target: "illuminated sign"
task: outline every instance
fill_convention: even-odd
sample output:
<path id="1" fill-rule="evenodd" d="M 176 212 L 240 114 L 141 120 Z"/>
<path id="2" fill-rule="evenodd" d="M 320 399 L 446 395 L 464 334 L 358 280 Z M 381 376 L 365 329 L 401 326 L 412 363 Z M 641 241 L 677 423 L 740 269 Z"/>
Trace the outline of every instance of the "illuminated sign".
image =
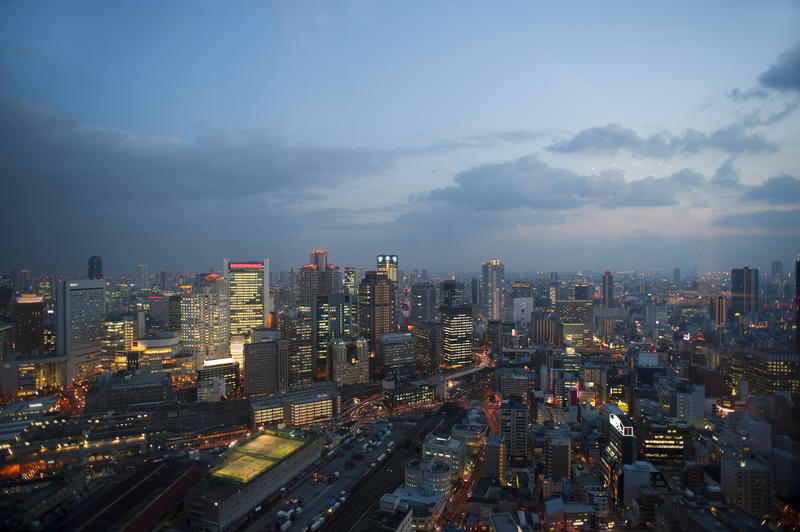
<path id="1" fill-rule="evenodd" d="M 611 426 L 615 428 L 618 432 L 624 436 L 629 437 L 633 436 L 633 426 L 624 426 L 620 418 L 614 414 L 609 414 L 609 422 Z"/>
<path id="2" fill-rule="evenodd" d="M 264 265 L 261 263 L 230 263 L 228 268 L 263 268 Z"/>

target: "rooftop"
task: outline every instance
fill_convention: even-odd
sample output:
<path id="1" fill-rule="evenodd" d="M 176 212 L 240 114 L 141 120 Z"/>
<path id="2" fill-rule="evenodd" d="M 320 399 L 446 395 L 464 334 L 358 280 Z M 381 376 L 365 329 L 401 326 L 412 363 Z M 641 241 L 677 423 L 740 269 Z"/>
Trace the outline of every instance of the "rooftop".
<path id="1" fill-rule="evenodd" d="M 219 462 L 211 469 L 210 476 L 220 479 L 245 484 L 295 452 L 306 444 L 308 440 L 270 431 L 265 431 L 226 450 L 222 455 Z"/>

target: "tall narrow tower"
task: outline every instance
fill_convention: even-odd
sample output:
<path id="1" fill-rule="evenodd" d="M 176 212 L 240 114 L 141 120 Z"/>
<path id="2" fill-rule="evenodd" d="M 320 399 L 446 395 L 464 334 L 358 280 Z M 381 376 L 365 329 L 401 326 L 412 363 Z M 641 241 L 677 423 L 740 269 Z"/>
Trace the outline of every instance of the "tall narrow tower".
<path id="1" fill-rule="evenodd" d="M 498 259 L 493 259 L 482 264 L 481 293 L 481 300 L 486 317 L 490 320 L 503 320 L 504 316 L 504 285 L 505 287 L 504 273 L 505 265 Z"/>

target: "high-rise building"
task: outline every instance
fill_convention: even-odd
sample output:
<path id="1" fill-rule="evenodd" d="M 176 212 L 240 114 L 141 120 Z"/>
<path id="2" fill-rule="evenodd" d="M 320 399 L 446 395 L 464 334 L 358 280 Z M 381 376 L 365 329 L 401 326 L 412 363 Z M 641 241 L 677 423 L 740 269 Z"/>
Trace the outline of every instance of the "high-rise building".
<path id="1" fill-rule="evenodd" d="M 674 268 L 673 271 L 673 283 L 676 284 L 680 283 L 681 277 L 681 272 L 680 268 Z"/>
<path id="2" fill-rule="evenodd" d="M 284 340 L 269 340 L 255 343 L 244 344 L 244 391 L 246 395 L 269 395 L 286 393 L 289 383 L 288 366 L 289 361 L 288 348 L 288 342 Z"/>
<path id="3" fill-rule="evenodd" d="M 613 497 L 619 499 L 621 495 L 621 490 L 618 483 L 621 473 L 621 466 L 625 464 L 632 464 L 637 458 L 636 438 L 634 434 L 633 425 L 627 416 L 616 406 L 607 404 L 602 407 L 602 411 L 605 417 L 602 424 L 603 433 L 608 442 L 601 455 L 601 468 L 603 475 L 603 479 Z"/>
<path id="4" fill-rule="evenodd" d="M 199 367 L 207 360 L 223 358 L 229 356 L 229 333 L 228 294 L 225 278 L 217 273 L 209 273 L 202 276 L 192 290 L 181 294 L 181 333 L 184 350 L 192 355 L 195 366 Z"/>
<path id="5" fill-rule="evenodd" d="M 466 365 L 472 362 L 472 344 L 474 328 L 473 329 L 472 308 L 468 306 L 444 306 L 440 308 L 442 329 L 442 363 L 449 367 Z"/>
<path id="6" fill-rule="evenodd" d="M 345 267 L 343 277 L 343 281 L 345 292 L 354 297 L 357 296 L 358 283 L 359 283 L 358 269 L 354 267 Z"/>
<path id="7" fill-rule="evenodd" d="M 760 520 L 763 516 L 769 513 L 773 504 L 772 467 L 755 459 L 742 457 L 722 459 L 720 471 L 722 489 L 727 499 L 750 515 Z"/>
<path id="8" fill-rule="evenodd" d="M 29 269 L 14 269 L 12 272 L 12 283 L 15 289 L 16 290 L 21 293 L 29 293 L 31 290 L 31 273 Z"/>
<path id="9" fill-rule="evenodd" d="M 452 279 L 441 282 L 439 286 L 440 298 L 440 302 L 442 306 L 459 306 L 465 304 L 464 291 L 464 285 L 459 281 Z"/>
<path id="10" fill-rule="evenodd" d="M 749 384 L 751 394 L 761 396 L 769 396 L 778 391 L 783 391 L 792 394 L 800 393 L 800 353 L 775 349 L 749 349 L 736 354 L 733 361 L 742 367 L 743 377 Z"/>
<path id="11" fill-rule="evenodd" d="M 759 290 L 759 268 L 754 269 L 746 266 L 743 268 L 735 268 L 731 270 L 731 284 L 732 308 L 734 313 L 738 313 L 744 315 L 758 310 Z"/>
<path id="12" fill-rule="evenodd" d="M 397 331 L 393 324 L 394 297 L 393 285 L 386 271 L 367 271 L 364 278 L 359 287 L 359 308 L 358 315 L 360 334 L 368 340 L 371 353 L 376 353 L 379 336 Z"/>
<path id="13" fill-rule="evenodd" d="M 44 353 L 44 326 L 45 306 L 43 298 L 30 294 L 24 294 L 17 298 L 14 310 L 14 351 L 30 355 L 35 351 L 40 354 Z"/>
<path id="14" fill-rule="evenodd" d="M 798 254 L 796 259 L 795 280 L 794 278 L 796 294 L 795 295 L 795 327 L 794 331 L 795 339 L 795 349 L 796 353 L 800 354 L 800 254 Z"/>
<path id="15" fill-rule="evenodd" d="M 780 280 L 783 278 L 783 265 L 782 261 L 776 260 L 777 261 L 772 261 L 771 266 L 771 281 Z"/>
<path id="16" fill-rule="evenodd" d="M 149 274 L 148 265 L 142 264 L 137 265 L 137 281 L 136 286 L 138 290 L 145 290 L 149 288 Z"/>
<path id="17" fill-rule="evenodd" d="M 554 479 L 569 478 L 570 459 L 571 441 L 569 435 L 566 431 L 557 430 L 547 431 L 545 439 L 545 476 Z"/>
<path id="18" fill-rule="evenodd" d="M 339 386 L 347 386 L 369 382 L 370 359 L 368 342 L 363 338 L 336 338 L 330 345 L 331 371 L 332 369 L 331 379 Z"/>
<path id="19" fill-rule="evenodd" d="M 421 281 L 413 284 L 411 288 L 410 315 L 410 320 L 412 324 L 431 321 L 435 318 L 435 306 L 436 302 L 435 291 L 435 287 L 432 282 L 426 281 Z"/>
<path id="20" fill-rule="evenodd" d="M 90 379 L 96 376 L 102 353 L 103 319 L 106 310 L 105 299 L 105 282 L 101 280 L 83 280 L 79 281 L 59 280 L 57 287 L 56 304 L 56 353 L 67 356 L 67 381 Z"/>
<path id="21" fill-rule="evenodd" d="M 391 291 L 390 298 L 391 305 L 390 314 L 390 327 L 392 332 L 397 330 L 400 315 L 399 282 L 398 255 L 391 255 L 381 254 L 376 257 L 377 264 L 376 271 L 381 272 L 385 272 L 389 282 L 388 284 Z"/>
<path id="22" fill-rule="evenodd" d="M 341 271 L 339 267 L 332 263 L 328 262 L 328 255 L 327 251 L 319 249 L 311 252 L 309 263 L 301 267 L 298 275 L 299 289 L 299 304 L 301 307 L 310 308 L 312 304 L 313 296 L 332 294 L 340 291 L 341 281 Z"/>
<path id="23" fill-rule="evenodd" d="M 592 297 L 590 285 L 583 283 L 579 283 L 574 286 L 574 300 L 588 300 Z"/>
<path id="24" fill-rule="evenodd" d="M 258 261 L 230 261 L 224 258 L 223 265 L 223 274 L 227 279 L 229 314 L 229 331 L 231 336 L 238 336 L 249 337 L 251 329 L 267 326 L 267 319 L 272 309 L 269 294 L 269 258 Z"/>
<path id="25" fill-rule="evenodd" d="M 415 360 L 412 334 L 409 332 L 400 332 L 382 335 L 379 340 L 376 356 L 376 374 L 382 378 L 409 375 L 413 372 Z"/>
<path id="26" fill-rule="evenodd" d="M 505 265 L 498 259 L 493 259 L 488 262 L 482 263 L 481 291 L 480 298 L 484 313 L 489 320 L 497 320 L 502 321 L 504 318 L 504 294 L 505 282 L 504 275 Z"/>
<path id="27" fill-rule="evenodd" d="M 103 262 L 101 256 L 90 256 L 88 260 L 88 279 L 93 280 L 103 279 Z"/>
<path id="28" fill-rule="evenodd" d="M 582 347 L 586 341 L 591 340 L 591 335 L 593 322 L 592 315 L 592 300 L 558 300 L 556 305 L 558 314 L 562 327 L 562 333 L 564 342 L 576 347 Z"/>
<path id="29" fill-rule="evenodd" d="M 412 331 L 412 336 L 414 340 L 415 365 L 421 371 L 425 373 L 429 373 L 437 369 L 442 361 L 441 353 L 442 343 L 442 331 L 440 322 L 429 321 L 416 323 Z"/>
<path id="30" fill-rule="evenodd" d="M 517 280 L 512 283 L 511 289 L 512 291 L 511 298 L 533 298 L 533 289 L 531 283 L 526 281 Z"/>
<path id="31" fill-rule="evenodd" d="M 610 308 L 615 306 L 614 285 L 614 277 L 612 272 L 608 270 L 604 272 L 603 281 L 602 304 L 604 308 Z"/>
<path id="32" fill-rule="evenodd" d="M 520 398 L 515 398 L 503 400 L 499 408 L 498 415 L 500 433 L 505 443 L 505 447 L 507 454 L 511 457 L 526 457 L 528 446 L 528 405 L 522 402 Z"/>
<path id="33" fill-rule="evenodd" d="M 279 315 L 279 329 L 282 338 L 288 341 L 288 354 L 289 360 L 288 364 L 289 386 L 313 383 L 315 373 L 314 368 L 314 360 L 312 340 L 312 320 L 307 314 L 296 312 L 291 312 Z"/>
<path id="34" fill-rule="evenodd" d="M 716 328 L 723 328 L 726 326 L 727 318 L 727 298 L 723 295 L 719 295 L 712 298 L 714 323 Z"/>

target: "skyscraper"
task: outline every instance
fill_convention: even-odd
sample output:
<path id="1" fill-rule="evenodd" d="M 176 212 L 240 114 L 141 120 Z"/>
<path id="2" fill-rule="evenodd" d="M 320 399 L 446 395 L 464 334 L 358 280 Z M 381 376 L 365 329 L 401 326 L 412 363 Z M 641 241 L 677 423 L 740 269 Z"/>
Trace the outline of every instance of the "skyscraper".
<path id="1" fill-rule="evenodd" d="M 391 332 L 396 331 L 399 321 L 399 307 L 400 303 L 399 296 L 399 288 L 398 255 L 391 255 L 381 254 L 377 256 L 377 264 L 376 271 L 381 272 L 385 272 L 389 282 L 391 307 L 390 314 L 390 322 Z"/>
<path id="2" fill-rule="evenodd" d="M 442 306 L 465 305 L 464 292 L 464 284 L 454 279 L 451 279 L 440 282 L 440 302 Z"/>
<path id="3" fill-rule="evenodd" d="M 745 314 L 758 311 L 759 287 L 759 268 L 753 269 L 746 266 L 743 268 L 735 268 L 731 270 L 731 282 L 732 308 L 734 313 Z"/>
<path id="4" fill-rule="evenodd" d="M 435 316 L 435 287 L 431 281 L 421 281 L 413 284 L 411 288 L 410 315 L 410 320 L 412 324 L 423 322 L 432 321 Z"/>
<path id="5" fill-rule="evenodd" d="M 602 304 L 604 308 L 610 308 L 615 306 L 614 291 L 614 277 L 612 271 L 606 270 L 603 276 L 603 281 Z"/>
<path id="6" fill-rule="evenodd" d="M 393 301 L 393 284 L 388 277 L 388 271 L 367 271 L 364 278 L 359 287 L 359 310 L 358 314 L 360 334 L 368 340 L 371 353 L 375 353 L 378 341 L 382 335 L 396 331 L 393 325 L 392 312 L 395 307 Z"/>
<path id="7" fill-rule="evenodd" d="M 299 285 L 299 305 L 308 309 L 311 307 L 313 296 L 336 293 L 340 290 L 341 280 L 341 272 L 338 266 L 328 262 L 328 253 L 322 249 L 311 252 L 310 257 L 310 262 L 300 268 L 298 279 Z"/>
<path id="8" fill-rule="evenodd" d="M 480 298 L 486 317 L 490 320 L 498 320 L 502 321 L 504 318 L 504 289 L 505 285 L 504 274 L 505 265 L 498 259 L 493 259 L 486 263 L 482 263 L 481 293 Z"/>
<path id="9" fill-rule="evenodd" d="M 67 382 L 92 378 L 97 372 L 102 353 L 103 319 L 105 312 L 105 282 L 101 280 L 72 281 L 59 279 L 57 287 L 56 304 L 56 348 L 58 353 L 67 356 Z"/>
<path id="10" fill-rule="evenodd" d="M 93 280 L 103 279 L 103 264 L 101 256 L 90 256 L 88 262 L 88 279 Z"/>
<path id="11" fill-rule="evenodd" d="M 24 294 L 17 298 L 14 310 L 14 351 L 30 355 L 35 350 L 41 355 L 44 351 L 44 322 L 45 306 L 43 298 L 28 294 Z"/>
<path id="12" fill-rule="evenodd" d="M 149 288 L 149 276 L 148 265 L 142 264 L 137 265 L 137 290 L 145 290 Z"/>
<path id="13" fill-rule="evenodd" d="M 358 275 L 358 269 L 354 267 L 345 267 L 343 277 L 344 281 L 343 282 L 345 291 L 351 295 L 355 297 L 357 294 L 358 284 L 359 280 Z"/>
<path id="14" fill-rule="evenodd" d="M 332 342 L 330 348 L 331 352 L 330 356 L 332 373 L 331 378 L 338 386 L 347 386 L 369 382 L 369 368 L 370 362 L 368 342 L 363 338 L 339 338 Z"/>
<path id="15" fill-rule="evenodd" d="M 506 454 L 512 457 L 518 457 L 523 458 L 527 455 L 528 429 L 528 406 L 521 401 L 521 398 L 513 397 L 515 398 L 503 400 L 499 408 L 499 425 L 500 433 L 505 443 Z"/>
<path id="16" fill-rule="evenodd" d="M 244 391 L 246 395 L 268 395 L 284 393 L 288 390 L 289 379 L 288 374 L 288 342 L 284 340 L 269 340 L 255 343 L 244 344 Z"/>
<path id="17" fill-rule="evenodd" d="M 470 306 L 444 306 L 440 308 L 442 329 L 442 362 L 448 366 L 460 366 L 468 364 L 472 361 L 472 349 L 473 329 L 472 310 Z"/>
<path id="18" fill-rule="evenodd" d="M 288 366 L 289 386 L 312 383 L 315 374 L 312 338 L 312 319 L 306 314 L 294 311 L 279 315 L 279 327 L 281 338 L 288 341 Z"/>
<path id="19" fill-rule="evenodd" d="M 250 331 L 254 328 L 266 326 L 268 317 L 271 310 L 271 299 L 269 295 L 269 258 L 259 261 L 230 261 L 224 258 L 223 265 L 223 274 L 227 277 L 229 316 L 229 331 L 231 336 L 240 336 L 249 337 Z"/>
<path id="20" fill-rule="evenodd" d="M 223 358 L 229 356 L 229 333 L 228 294 L 225 278 L 215 273 L 208 273 L 201 277 L 191 291 L 181 294 L 181 333 L 184 350 L 193 355 L 195 367 L 201 367 L 206 360 Z"/>

